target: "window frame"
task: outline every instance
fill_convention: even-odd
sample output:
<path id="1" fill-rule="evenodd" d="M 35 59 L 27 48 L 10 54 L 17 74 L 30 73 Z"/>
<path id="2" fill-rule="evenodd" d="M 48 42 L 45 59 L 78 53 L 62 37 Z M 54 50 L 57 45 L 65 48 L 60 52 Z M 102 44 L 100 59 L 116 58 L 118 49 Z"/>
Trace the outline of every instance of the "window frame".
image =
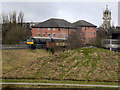
<path id="1" fill-rule="evenodd" d="M 40 37 L 40 33 L 37 33 L 37 37 Z"/>
<path id="2" fill-rule="evenodd" d="M 40 31 L 40 28 L 37 28 L 38 31 Z"/>
<path id="3" fill-rule="evenodd" d="M 47 36 L 50 37 L 50 33 L 48 33 Z"/>
<path id="4" fill-rule="evenodd" d="M 43 31 L 45 31 L 45 28 L 42 28 Z"/>
<path id="5" fill-rule="evenodd" d="M 42 36 L 45 37 L 45 33 L 43 33 Z"/>
<path id="6" fill-rule="evenodd" d="M 52 29 L 48 28 L 46 29 L 49 31 Z"/>
<path id="7" fill-rule="evenodd" d="M 54 37 L 56 37 L 56 34 L 54 33 L 51 35 Z"/>
<path id="8" fill-rule="evenodd" d="M 56 31 L 56 28 L 51 29 L 54 31 Z"/>

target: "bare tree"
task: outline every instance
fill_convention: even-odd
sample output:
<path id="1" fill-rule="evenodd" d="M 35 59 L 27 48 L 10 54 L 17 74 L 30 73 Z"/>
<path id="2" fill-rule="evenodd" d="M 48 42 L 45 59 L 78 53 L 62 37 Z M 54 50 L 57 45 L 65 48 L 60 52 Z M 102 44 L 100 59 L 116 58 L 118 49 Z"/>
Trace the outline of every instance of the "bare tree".
<path id="1" fill-rule="evenodd" d="M 2 13 L 2 21 L 4 25 L 5 23 L 5 14 Z"/>
<path id="2" fill-rule="evenodd" d="M 21 10 L 18 17 L 18 25 L 19 23 L 22 27 L 24 16 L 24 14 Z"/>
<path id="3" fill-rule="evenodd" d="M 10 12 L 8 16 L 9 16 L 9 23 L 12 23 L 12 13 Z"/>
<path id="4" fill-rule="evenodd" d="M 16 11 L 13 11 L 12 16 L 9 17 L 12 17 L 12 23 L 16 23 Z"/>
<path id="5" fill-rule="evenodd" d="M 97 29 L 97 34 L 95 39 L 94 40 L 90 40 L 90 43 L 88 44 L 98 47 L 100 47 L 101 49 L 102 45 L 102 39 L 107 39 L 108 37 L 108 30 L 107 32 L 104 28 L 100 27 L 98 28 Z"/>
<path id="6" fill-rule="evenodd" d="M 9 23 L 9 20 L 8 15 L 7 15 L 3 13 L 2 14 L 2 20 L 3 24 Z"/>
<path id="7" fill-rule="evenodd" d="M 67 39 L 68 47 L 67 45 L 68 49 L 75 49 L 83 47 L 84 41 L 85 43 L 84 32 L 82 32 L 81 28 L 77 28 L 72 30 L 70 35 L 69 35 Z"/>
<path id="8" fill-rule="evenodd" d="M 3 13 L 2 18 L 3 22 L 2 27 L 2 43 L 5 44 L 19 44 L 17 43 L 22 42 L 26 40 L 31 34 L 30 32 L 31 32 L 29 28 L 25 27 L 24 27 L 16 22 L 16 17 L 17 19 L 19 16 L 19 21 L 22 25 L 24 19 L 24 15 L 22 11 L 20 12 L 18 17 L 17 16 L 17 15 L 16 11 L 12 11 L 14 12 L 10 12 L 7 16 L 7 14 Z"/>

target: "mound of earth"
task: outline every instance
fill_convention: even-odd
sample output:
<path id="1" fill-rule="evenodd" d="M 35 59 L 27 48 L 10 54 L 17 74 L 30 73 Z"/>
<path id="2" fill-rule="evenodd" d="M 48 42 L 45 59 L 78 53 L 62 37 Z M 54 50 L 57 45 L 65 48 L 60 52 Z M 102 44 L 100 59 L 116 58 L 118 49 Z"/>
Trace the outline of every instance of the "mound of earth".
<path id="1" fill-rule="evenodd" d="M 118 56 L 120 55 L 118 53 L 103 49 L 97 48 L 82 48 L 80 49 L 73 50 L 62 52 L 56 53 L 52 55 L 41 57 L 43 58 L 38 58 L 37 61 L 34 61 L 29 64 L 22 66 L 3 74 L 3 78 L 12 78 L 16 79 L 21 78 L 21 79 L 25 78 L 30 79 L 28 78 L 41 79 L 45 79 L 64 80 L 76 80 L 95 81 L 118 81 L 118 77 L 119 73 L 118 71 L 119 67 L 118 62 L 120 61 Z"/>

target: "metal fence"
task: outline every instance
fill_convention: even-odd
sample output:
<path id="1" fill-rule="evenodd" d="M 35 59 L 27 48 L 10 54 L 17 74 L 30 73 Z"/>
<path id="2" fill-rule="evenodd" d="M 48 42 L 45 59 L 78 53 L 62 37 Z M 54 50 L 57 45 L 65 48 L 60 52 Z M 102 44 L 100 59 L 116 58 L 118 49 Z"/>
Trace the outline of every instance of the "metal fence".
<path id="1" fill-rule="evenodd" d="M 103 47 L 116 48 L 120 48 L 120 40 L 116 39 L 103 39 L 102 41 L 102 45 Z"/>
<path id="2" fill-rule="evenodd" d="M 120 40 L 116 39 L 103 39 L 102 42 L 102 46 L 105 48 L 109 49 L 111 51 L 115 51 L 120 52 Z"/>
<path id="3" fill-rule="evenodd" d="M 0 49 L 4 50 L 13 49 L 28 49 L 29 48 L 28 45 L 24 44 L 17 44 L 15 45 L 0 45 Z"/>

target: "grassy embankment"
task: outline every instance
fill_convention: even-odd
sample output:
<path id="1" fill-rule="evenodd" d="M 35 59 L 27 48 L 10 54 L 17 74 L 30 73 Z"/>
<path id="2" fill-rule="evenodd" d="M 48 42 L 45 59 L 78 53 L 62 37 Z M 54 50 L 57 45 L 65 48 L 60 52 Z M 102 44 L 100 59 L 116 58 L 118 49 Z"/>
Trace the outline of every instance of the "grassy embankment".
<path id="1" fill-rule="evenodd" d="M 118 74 L 118 62 L 119 60 L 118 53 L 102 49 L 96 48 L 81 48 L 83 49 L 79 49 L 70 51 L 56 53 L 52 55 L 51 55 L 44 51 L 34 50 L 35 51 L 29 50 L 21 52 L 23 53 L 19 52 L 17 54 L 17 51 L 13 52 L 14 51 L 3 51 L 3 78 L 7 78 L 8 79 L 12 78 L 17 79 L 36 79 L 59 80 L 66 80 L 87 81 L 112 82 L 116 82 L 120 81 L 118 79 L 119 72 Z"/>
<path id="2" fill-rule="evenodd" d="M 37 59 L 44 56 L 48 56 L 50 54 L 44 50 L 2 50 L 2 71 L 3 75 L 6 73 L 16 69 L 25 65 L 28 65 L 35 61 L 37 61 Z"/>

